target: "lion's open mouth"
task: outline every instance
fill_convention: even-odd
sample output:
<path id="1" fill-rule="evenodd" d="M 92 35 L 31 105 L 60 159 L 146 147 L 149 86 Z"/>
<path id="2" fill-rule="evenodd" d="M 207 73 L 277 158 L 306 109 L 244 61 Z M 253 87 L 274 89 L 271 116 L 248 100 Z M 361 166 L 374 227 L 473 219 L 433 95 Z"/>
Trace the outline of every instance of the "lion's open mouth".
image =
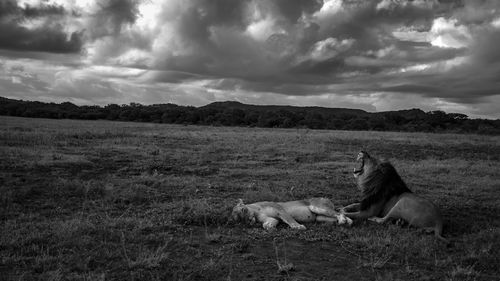
<path id="1" fill-rule="evenodd" d="M 364 159 L 362 158 L 360 159 L 358 159 L 359 166 L 354 168 L 354 171 L 353 172 L 355 176 L 361 175 L 363 173 L 364 169 L 363 170 L 364 166 Z"/>

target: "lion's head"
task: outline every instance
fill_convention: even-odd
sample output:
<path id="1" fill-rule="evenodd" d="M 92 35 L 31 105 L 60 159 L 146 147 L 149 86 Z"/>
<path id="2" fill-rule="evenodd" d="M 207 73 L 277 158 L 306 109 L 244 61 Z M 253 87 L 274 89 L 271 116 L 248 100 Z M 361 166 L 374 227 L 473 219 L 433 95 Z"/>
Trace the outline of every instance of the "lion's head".
<path id="1" fill-rule="evenodd" d="M 363 193 L 366 186 L 366 184 L 374 180 L 375 177 L 379 176 L 378 168 L 379 164 L 379 160 L 375 158 L 370 156 L 367 152 L 361 150 L 358 154 L 356 159 L 357 165 L 354 169 L 353 176 L 357 179 L 358 185 Z"/>
<path id="2" fill-rule="evenodd" d="M 251 213 L 246 205 L 244 204 L 242 199 L 238 199 L 238 201 L 236 205 L 233 209 L 230 217 L 230 221 L 235 222 L 241 221 L 244 222 L 251 223 L 251 224 L 255 223 L 255 219 L 253 215 Z"/>
<path id="3" fill-rule="evenodd" d="M 381 161 L 371 156 L 365 151 L 360 151 L 358 154 L 356 159 L 357 165 L 354 169 L 353 173 L 359 189 L 363 195 L 363 199 L 361 203 L 361 209 L 363 210 L 367 209 L 372 205 L 381 201 L 387 201 L 392 197 L 407 192 L 411 192 L 401 178 L 392 164 L 386 161 Z"/>

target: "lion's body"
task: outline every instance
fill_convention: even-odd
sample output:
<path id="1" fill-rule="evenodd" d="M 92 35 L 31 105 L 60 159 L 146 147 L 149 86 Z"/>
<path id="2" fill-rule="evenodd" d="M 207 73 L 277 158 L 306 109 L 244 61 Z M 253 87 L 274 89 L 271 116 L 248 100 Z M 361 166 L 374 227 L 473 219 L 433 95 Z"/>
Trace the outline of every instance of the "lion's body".
<path id="1" fill-rule="evenodd" d="M 335 210 L 333 204 L 329 199 L 323 198 L 311 198 L 311 199 L 283 202 L 272 202 L 266 201 L 249 204 L 245 204 L 241 201 L 234 207 L 232 215 L 233 219 L 243 219 L 261 223 L 265 229 L 271 229 L 276 227 L 280 220 L 286 223 L 292 228 L 303 229 L 306 227 L 300 223 L 321 222 L 326 222 L 351 223 L 353 222 Z"/>
<path id="2" fill-rule="evenodd" d="M 433 203 L 428 200 L 411 193 L 404 193 L 394 198 L 395 203 L 386 205 L 387 212 L 384 210 L 380 217 L 369 218 L 371 220 L 379 223 L 383 223 L 392 219 L 402 219 L 412 226 L 434 231 L 435 235 L 441 240 L 448 241 L 442 237 L 443 220 L 438 208 Z"/>
<path id="3" fill-rule="evenodd" d="M 370 156 L 365 152 L 359 152 L 357 161 L 362 161 L 362 168 L 354 170 L 354 175 L 357 181 L 358 185 L 364 196 L 360 203 L 352 204 L 344 208 L 346 216 L 352 219 L 368 219 L 380 223 L 395 219 L 402 219 L 410 225 L 433 231 L 439 239 L 448 242 L 442 236 L 443 220 L 438 208 L 430 201 L 416 195 L 409 190 L 392 165 L 387 162 L 380 162 L 376 159 Z"/>

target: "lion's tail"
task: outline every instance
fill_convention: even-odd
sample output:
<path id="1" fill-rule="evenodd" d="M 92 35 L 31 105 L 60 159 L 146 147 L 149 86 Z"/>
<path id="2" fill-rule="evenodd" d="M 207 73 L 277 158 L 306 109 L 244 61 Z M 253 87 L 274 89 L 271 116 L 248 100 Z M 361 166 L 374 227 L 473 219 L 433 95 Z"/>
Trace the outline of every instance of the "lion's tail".
<path id="1" fill-rule="evenodd" d="M 435 237 L 439 240 L 443 242 L 447 245 L 450 245 L 450 241 L 443 237 L 442 234 L 442 230 L 443 228 L 442 223 L 438 223 L 440 224 L 436 225 L 434 233 L 435 233 Z"/>
<path id="2" fill-rule="evenodd" d="M 439 239 L 439 240 L 443 242 L 447 245 L 451 244 L 450 243 L 450 241 L 442 236 L 436 232 L 435 235 L 435 237 Z"/>

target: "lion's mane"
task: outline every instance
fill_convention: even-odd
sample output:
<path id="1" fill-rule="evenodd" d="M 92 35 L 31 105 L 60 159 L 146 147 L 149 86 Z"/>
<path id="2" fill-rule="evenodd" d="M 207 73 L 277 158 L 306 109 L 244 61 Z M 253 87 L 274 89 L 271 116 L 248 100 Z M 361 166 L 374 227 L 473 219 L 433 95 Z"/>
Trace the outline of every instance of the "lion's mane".
<path id="1" fill-rule="evenodd" d="M 360 204 L 360 210 L 365 210 L 369 208 L 374 204 L 381 202 L 386 202 L 391 198 L 406 192 L 412 192 L 410 190 L 401 178 L 392 164 L 388 162 L 381 162 L 369 171 L 364 171 L 367 173 L 358 178 L 358 185 L 362 188 L 363 198 Z"/>

